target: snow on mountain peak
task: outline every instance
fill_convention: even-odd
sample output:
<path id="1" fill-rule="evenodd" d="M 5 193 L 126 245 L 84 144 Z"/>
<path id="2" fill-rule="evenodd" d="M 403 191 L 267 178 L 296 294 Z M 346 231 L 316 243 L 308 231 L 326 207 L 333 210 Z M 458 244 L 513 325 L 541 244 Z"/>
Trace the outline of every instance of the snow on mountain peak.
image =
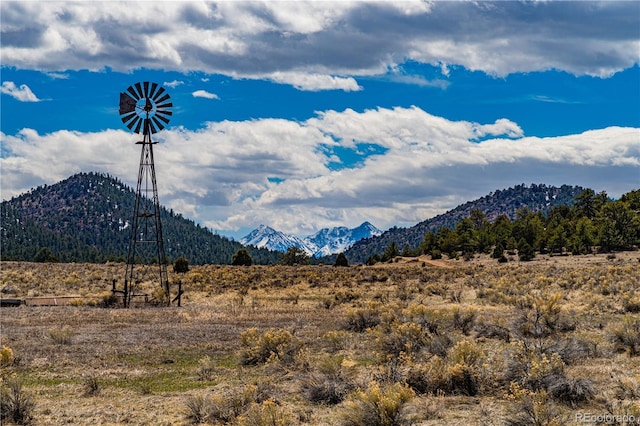
<path id="1" fill-rule="evenodd" d="M 284 252 L 290 247 L 295 246 L 303 250 L 310 256 L 319 257 L 344 252 L 356 242 L 362 239 L 383 234 L 380 230 L 368 222 L 364 222 L 360 226 L 351 229 L 343 226 L 330 228 L 324 228 L 312 235 L 302 238 L 275 230 L 269 226 L 261 225 L 246 236 L 241 239 L 240 243 L 244 245 L 252 245 L 259 248 L 266 248 L 272 250 Z"/>
<path id="2" fill-rule="evenodd" d="M 259 248 L 266 248 L 272 250 L 285 252 L 290 246 L 296 246 L 304 250 L 309 253 L 305 248 L 304 241 L 295 236 L 286 234 L 276 230 L 268 226 L 262 224 L 246 236 L 241 239 L 240 243 L 244 245 L 252 245 Z"/>

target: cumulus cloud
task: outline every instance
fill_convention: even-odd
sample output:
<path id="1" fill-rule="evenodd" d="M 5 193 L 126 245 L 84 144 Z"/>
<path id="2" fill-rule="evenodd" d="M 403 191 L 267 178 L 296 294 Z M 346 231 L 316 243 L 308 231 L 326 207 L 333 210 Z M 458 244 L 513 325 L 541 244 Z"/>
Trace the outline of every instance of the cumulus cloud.
<path id="1" fill-rule="evenodd" d="M 325 226 L 346 225 L 354 226 L 366 220 L 384 228 L 396 225 L 410 225 L 443 212 L 461 203 L 519 183 L 580 184 L 617 196 L 638 186 L 640 159 L 639 128 L 612 127 L 571 135 L 543 138 L 525 136 L 517 123 L 502 118 L 491 123 L 451 121 L 412 107 L 363 111 L 325 111 L 303 122 L 280 119 L 210 122 L 205 128 L 195 131 L 179 128 L 163 131 L 155 136 L 162 142 L 154 148 L 161 202 L 215 229 L 228 231 L 267 223 L 283 231 L 306 234 Z M 61 131 L 42 135 L 26 129 L 15 135 L 0 134 L 5 155 L 0 160 L 3 176 L 3 198 L 16 195 L 42 183 L 53 183 L 81 170 L 103 171 L 119 177 L 133 186 L 137 177 L 139 147 L 130 133 L 112 130 L 93 133 Z M 378 147 L 357 164 L 335 168 L 335 156 L 349 150 L 358 151 L 363 142 Z"/>
<path id="2" fill-rule="evenodd" d="M 29 87 L 25 84 L 18 86 L 12 81 L 5 81 L 0 88 L 0 92 L 7 95 L 11 96 L 19 101 L 24 102 L 39 102 L 40 100 L 32 91 Z"/>
<path id="3" fill-rule="evenodd" d="M 293 85 L 302 90 L 358 90 L 357 77 L 384 74 L 396 64 L 409 60 L 441 66 L 444 78 L 452 64 L 498 76 L 512 73 L 556 69 L 579 75 L 607 76 L 638 63 L 640 59 L 640 41 L 637 34 L 639 7 L 637 2 L 596 1 L 592 2 L 293 2 L 285 8 L 277 2 L 142 2 L 134 4 L 128 3 L 116 8 L 108 2 L 1 2 L 3 65 L 48 71 L 110 68 L 120 72 L 143 68 L 225 74 L 235 78 L 264 78 Z M 434 84 L 442 86 L 442 82 L 414 78 L 412 84 Z M 404 76 L 403 81 L 411 82 L 411 76 Z"/>
<path id="4" fill-rule="evenodd" d="M 192 92 L 192 96 L 195 97 L 203 98 L 208 99 L 219 99 L 218 95 L 208 92 L 204 90 L 199 90 Z"/>

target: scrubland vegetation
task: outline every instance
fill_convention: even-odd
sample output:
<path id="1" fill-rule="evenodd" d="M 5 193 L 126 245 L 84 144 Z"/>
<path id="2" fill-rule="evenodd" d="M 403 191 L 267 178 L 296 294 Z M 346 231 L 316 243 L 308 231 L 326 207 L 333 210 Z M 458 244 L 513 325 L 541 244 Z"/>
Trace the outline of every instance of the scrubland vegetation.
<path id="1" fill-rule="evenodd" d="M 485 255 L 467 260 L 433 260 L 429 257 L 401 258 L 373 266 L 191 266 L 187 273 L 170 275 L 171 281 L 183 280 L 183 307 L 139 307 L 126 310 L 109 306 L 111 284 L 124 275 L 124 265 L 3 263 L 0 287 L 4 297 L 29 297 L 66 294 L 78 296 L 70 306 L 1 308 L 2 421 L 29 424 L 90 424 L 369 425 L 549 425 L 582 424 L 593 415 L 611 421 L 600 424 L 635 424 L 640 417 L 640 251 L 610 255 L 568 256 L 539 255 L 532 261 L 499 263 Z"/>

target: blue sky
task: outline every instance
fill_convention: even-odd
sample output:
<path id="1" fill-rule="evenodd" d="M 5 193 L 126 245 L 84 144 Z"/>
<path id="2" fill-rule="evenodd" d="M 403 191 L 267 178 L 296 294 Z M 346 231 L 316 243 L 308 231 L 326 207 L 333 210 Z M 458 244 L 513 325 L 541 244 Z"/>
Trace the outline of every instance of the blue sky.
<path id="1" fill-rule="evenodd" d="M 218 232 L 238 239 L 262 223 L 290 233 L 309 234 L 328 226 L 355 226 L 366 220 L 381 228 L 409 226 L 492 191 L 521 183 L 578 184 L 617 196 L 640 185 L 640 3 L 636 2 L 161 2 L 6 2 L 1 2 L 1 157 L 2 199 L 7 199 L 41 184 L 52 184 L 80 171 L 100 171 L 115 175 L 134 187 L 140 146 L 118 117 L 119 93 L 137 81 L 158 82 L 171 94 L 175 112 L 167 129 L 155 135 L 160 202 Z"/>

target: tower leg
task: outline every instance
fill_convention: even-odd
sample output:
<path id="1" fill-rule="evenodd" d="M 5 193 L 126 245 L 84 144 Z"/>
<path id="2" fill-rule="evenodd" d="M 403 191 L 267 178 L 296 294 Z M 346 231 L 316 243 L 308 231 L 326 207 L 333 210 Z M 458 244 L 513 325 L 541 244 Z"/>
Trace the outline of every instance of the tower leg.
<path id="1" fill-rule="evenodd" d="M 161 304 L 169 305 L 171 301 L 163 236 L 153 154 L 153 145 L 156 143 L 151 141 L 148 118 L 145 120 L 144 140 L 136 143 L 142 145 L 133 217 L 131 225 L 127 264 L 124 287 L 123 303 L 125 307 L 129 307 L 132 297 L 141 296 L 139 287 L 154 283 L 161 288 L 162 296 Z"/>

